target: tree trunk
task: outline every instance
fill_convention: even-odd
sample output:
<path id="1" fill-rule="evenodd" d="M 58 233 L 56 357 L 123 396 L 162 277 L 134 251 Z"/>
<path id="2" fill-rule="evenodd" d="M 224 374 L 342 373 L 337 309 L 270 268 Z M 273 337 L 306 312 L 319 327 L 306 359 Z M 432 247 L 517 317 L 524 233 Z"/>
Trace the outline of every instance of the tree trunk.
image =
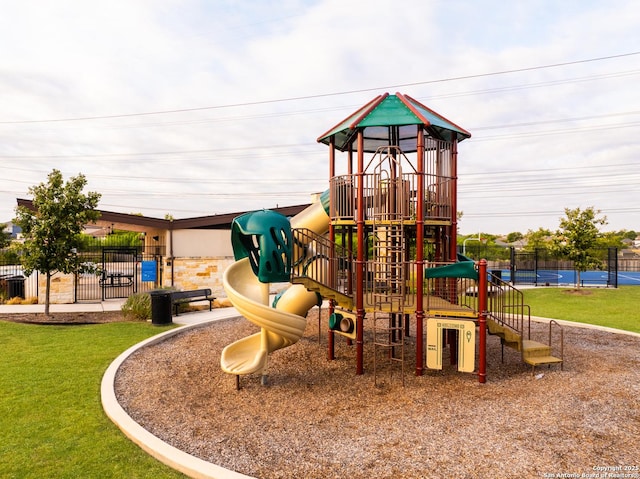
<path id="1" fill-rule="evenodd" d="M 576 288 L 580 289 L 581 283 L 580 270 L 576 270 Z"/>
<path id="2" fill-rule="evenodd" d="M 44 312 L 45 316 L 49 316 L 50 294 L 51 277 L 51 273 L 47 270 L 46 277 L 45 299 L 45 307 Z"/>

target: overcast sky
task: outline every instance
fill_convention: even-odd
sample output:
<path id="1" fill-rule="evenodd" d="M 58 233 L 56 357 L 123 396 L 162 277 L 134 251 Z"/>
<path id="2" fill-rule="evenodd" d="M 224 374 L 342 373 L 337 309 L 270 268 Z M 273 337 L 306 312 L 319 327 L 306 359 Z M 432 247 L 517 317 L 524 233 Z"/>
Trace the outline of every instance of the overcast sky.
<path id="1" fill-rule="evenodd" d="M 463 211 L 460 232 L 506 233 L 556 227 L 566 208 L 595 206 L 610 220 L 604 230 L 640 229 L 640 4 L 635 0 L 494 1 L 454 0 L 281 0 L 277 1 L 189 0 L 40 0 L 0 0 L 0 222 L 12 220 L 17 198 L 28 198 L 27 188 L 45 181 L 51 169 L 60 169 L 66 179 L 81 173 L 88 178 L 88 190 L 101 192 L 100 210 L 182 218 L 307 203 L 311 195 L 328 187 L 328 148 L 315 139 L 378 94 L 400 92 L 410 95 L 472 133 L 459 147 L 459 210 Z"/>

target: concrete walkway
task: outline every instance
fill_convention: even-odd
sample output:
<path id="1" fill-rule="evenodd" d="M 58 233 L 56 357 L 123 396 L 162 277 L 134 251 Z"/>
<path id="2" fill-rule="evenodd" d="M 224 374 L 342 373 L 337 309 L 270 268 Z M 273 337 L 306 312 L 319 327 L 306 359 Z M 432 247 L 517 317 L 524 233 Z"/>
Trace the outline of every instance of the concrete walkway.
<path id="1" fill-rule="evenodd" d="M 181 325 L 193 325 L 229 318 L 240 316 L 236 309 L 232 307 L 225 308 L 217 308 L 210 311 L 206 310 L 183 313 L 178 316 L 172 316 L 173 323 Z M 63 312 L 90 312 L 119 311 L 125 299 L 115 299 L 102 302 L 90 303 L 58 304 L 50 304 L 50 313 Z M 0 304 L 0 314 L 17 314 L 44 313 L 44 304 L 20 304 L 12 305 Z"/>

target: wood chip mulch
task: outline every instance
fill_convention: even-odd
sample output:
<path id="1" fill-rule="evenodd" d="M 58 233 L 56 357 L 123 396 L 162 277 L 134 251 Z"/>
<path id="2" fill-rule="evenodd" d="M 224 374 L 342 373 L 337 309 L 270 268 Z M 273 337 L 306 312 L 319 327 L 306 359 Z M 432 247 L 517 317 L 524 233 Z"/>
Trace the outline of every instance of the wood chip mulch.
<path id="1" fill-rule="evenodd" d="M 125 362 L 116 376 L 116 393 L 122 405 L 135 420 L 165 441 L 193 455 L 247 475 L 263 478 L 522 478 L 555 477 L 596 473 L 599 467 L 638 467 L 640 458 L 640 338 L 575 327 L 565 327 L 565 368 L 538 368 L 534 376 L 515 351 L 506 348 L 502 364 L 499 338 L 488 337 L 488 382 L 482 386 L 473 374 L 459 373 L 446 359 L 443 371 L 426 370 L 422 377 L 415 376 L 415 338 L 408 338 L 403 385 L 400 365 L 390 365 L 383 353 L 378 356 L 375 382 L 372 344 L 365 343 L 365 375 L 355 376 L 355 347 L 338 337 L 335 361 L 326 361 L 326 316 L 322 320 L 321 343 L 318 339 L 317 309 L 310 311 L 307 330 L 299 343 L 271 354 L 267 387 L 262 385 L 259 376 L 241 377 L 241 390 L 235 390 L 235 378 L 222 372 L 219 364 L 222 347 L 258 329 L 243 318 L 220 321 L 139 350 Z M 534 338 L 544 336 L 547 326 L 532 323 Z"/>

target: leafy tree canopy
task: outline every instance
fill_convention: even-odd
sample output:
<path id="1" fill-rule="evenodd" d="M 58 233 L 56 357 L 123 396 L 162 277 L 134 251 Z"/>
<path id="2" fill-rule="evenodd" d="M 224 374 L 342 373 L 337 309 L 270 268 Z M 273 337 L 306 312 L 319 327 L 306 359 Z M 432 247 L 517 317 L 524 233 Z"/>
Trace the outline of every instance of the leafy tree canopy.
<path id="1" fill-rule="evenodd" d="M 622 236 L 622 239 L 626 239 L 635 240 L 638 236 L 639 235 L 636 231 L 632 230 L 623 230 L 616 233 L 621 236 Z"/>
<path id="2" fill-rule="evenodd" d="M 549 230 L 541 227 L 536 230 L 528 230 L 525 236 L 526 241 L 526 245 L 524 249 L 528 251 L 532 251 L 539 248 L 547 248 L 551 242 L 552 232 Z"/>
<path id="3" fill-rule="evenodd" d="M 50 277 L 57 272 L 72 273 L 79 270 L 80 265 L 74 253 L 79 245 L 79 237 L 85 225 L 98 219 L 100 213 L 95 210 L 101 195 L 94 192 L 82 193 L 87 181 L 83 174 L 71 178 L 65 183 L 60 171 L 54 169 L 48 176 L 48 181 L 29 188 L 29 192 L 33 197 L 33 210 L 22 206 L 17 208 L 15 223 L 21 227 L 24 239 L 22 263 L 24 271 L 27 275 L 36 270 L 47 275 L 45 313 L 48 314 Z"/>
<path id="4" fill-rule="evenodd" d="M 78 239 L 78 252 L 93 251 L 96 247 L 115 246 L 123 246 L 140 247 L 144 240 L 140 233 L 136 232 L 120 230 L 116 230 L 112 233 L 103 237 L 95 237 L 82 233 Z"/>
<path id="5" fill-rule="evenodd" d="M 518 232 L 512 232 L 507 235 L 506 240 L 509 243 L 513 243 L 520 240 L 524 239 L 524 235 L 522 233 Z"/>
<path id="6" fill-rule="evenodd" d="M 596 241 L 596 247 L 603 249 L 611 247 L 615 247 L 619 249 L 624 249 L 625 247 L 623 240 L 626 239 L 626 236 L 617 232 L 606 232 L 600 233 Z"/>
<path id="7" fill-rule="evenodd" d="M 588 206 L 585 210 L 565 208 L 565 218 L 561 219 L 559 229 L 555 232 L 552 243 L 552 248 L 555 252 L 568 258 L 574 262 L 574 266 L 577 272 L 577 283 L 580 284 L 580 273 L 599 264 L 598 258 L 594 256 L 592 250 L 598 243 L 601 234 L 598 227 L 607 224 L 606 217 L 599 217 L 600 211 Z"/>

